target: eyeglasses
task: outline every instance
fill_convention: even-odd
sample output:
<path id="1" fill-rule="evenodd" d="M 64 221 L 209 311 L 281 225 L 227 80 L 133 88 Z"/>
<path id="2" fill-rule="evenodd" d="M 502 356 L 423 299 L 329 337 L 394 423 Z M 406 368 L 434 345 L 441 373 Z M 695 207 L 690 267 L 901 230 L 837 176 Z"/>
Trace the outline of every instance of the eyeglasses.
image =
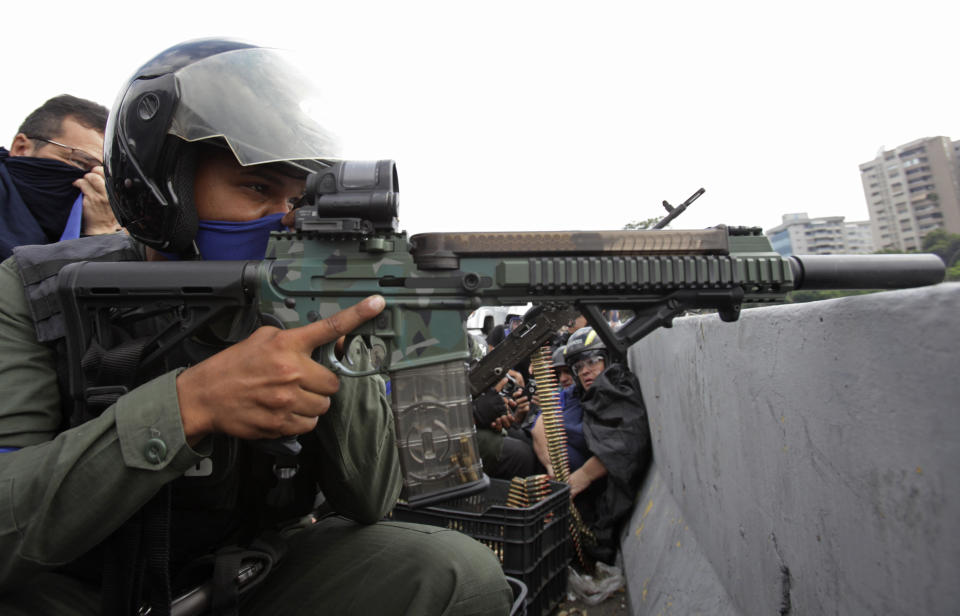
<path id="1" fill-rule="evenodd" d="M 574 374 L 579 375 L 584 368 L 590 367 L 592 368 L 602 363 L 605 359 L 601 356 L 597 355 L 592 357 L 586 358 L 573 363 L 572 370 Z"/>
<path id="2" fill-rule="evenodd" d="M 64 144 L 53 140 L 37 137 L 29 137 L 30 139 L 47 143 L 66 149 L 70 151 L 68 159 L 69 163 L 82 169 L 89 173 L 94 167 L 103 165 L 103 162 L 94 156 L 81 149 Z"/>

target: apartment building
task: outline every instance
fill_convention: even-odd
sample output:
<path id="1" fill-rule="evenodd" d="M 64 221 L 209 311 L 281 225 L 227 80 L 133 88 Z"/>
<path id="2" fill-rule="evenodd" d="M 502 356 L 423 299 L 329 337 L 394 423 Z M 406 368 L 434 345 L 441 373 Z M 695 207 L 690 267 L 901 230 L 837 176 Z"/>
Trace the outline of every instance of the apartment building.
<path id="1" fill-rule="evenodd" d="M 874 160 L 859 165 L 864 193 L 867 203 L 874 245 L 878 249 L 919 250 L 926 234 L 939 227 L 953 233 L 960 233 L 960 162 L 957 158 L 958 144 L 943 136 L 919 139 L 890 150 L 881 150 Z"/>
<path id="2" fill-rule="evenodd" d="M 868 220 L 866 221 L 850 221 L 844 223 L 845 249 L 845 254 L 871 254 L 876 252 L 872 231 L 872 223 Z"/>
<path id="3" fill-rule="evenodd" d="M 954 158 L 954 172 L 957 179 L 958 189 L 960 189 L 960 140 L 954 141 L 952 143 Z"/>
<path id="4" fill-rule="evenodd" d="M 774 249 L 782 255 L 870 253 L 874 252 L 870 225 L 870 221 L 852 222 L 846 223 L 843 216 L 835 216 L 811 218 L 805 213 L 791 213 L 782 216 L 782 224 L 765 231 Z"/>

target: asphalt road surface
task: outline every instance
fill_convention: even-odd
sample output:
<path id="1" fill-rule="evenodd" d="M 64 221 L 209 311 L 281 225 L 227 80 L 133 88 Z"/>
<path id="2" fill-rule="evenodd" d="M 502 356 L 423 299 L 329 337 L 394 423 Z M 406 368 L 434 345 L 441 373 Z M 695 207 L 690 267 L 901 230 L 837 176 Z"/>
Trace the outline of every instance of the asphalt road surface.
<path id="1" fill-rule="evenodd" d="M 597 605 L 591 606 L 579 600 L 569 600 L 570 595 L 556 607 L 551 616 L 626 616 L 630 614 L 628 598 L 624 588 L 622 588 Z"/>

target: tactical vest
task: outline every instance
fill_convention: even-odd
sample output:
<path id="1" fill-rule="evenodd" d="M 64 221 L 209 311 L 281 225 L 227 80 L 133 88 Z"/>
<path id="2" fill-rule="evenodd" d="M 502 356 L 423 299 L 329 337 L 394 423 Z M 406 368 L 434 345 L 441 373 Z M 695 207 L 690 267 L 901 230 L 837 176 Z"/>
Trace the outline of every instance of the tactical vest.
<path id="1" fill-rule="evenodd" d="M 317 487 L 307 473 L 299 473 L 284 491 L 288 493 L 282 502 L 268 502 L 276 491 L 275 458 L 247 442 L 223 435 L 214 435 L 211 455 L 170 485 L 158 498 L 166 500 L 159 505 L 152 501 L 109 539 L 62 570 L 89 583 L 102 584 L 106 595 L 110 586 L 109 571 L 143 567 L 142 561 L 156 556 L 142 546 L 130 545 L 130 534 L 141 535 L 148 526 L 169 525 L 169 561 L 175 592 L 178 572 L 192 579 L 184 580 L 184 587 L 195 584 L 194 563 L 205 558 L 212 567 L 211 553 L 254 542 L 263 530 L 282 520 L 305 514 L 312 509 Z M 70 398 L 68 382 L 69 370 L 65 348 L 66 322 L 58 296 L 58 274 L 65 265 L 78 261 L 144 261 L 144 247 L 126 234 L 114 234 L 44 245 L 18 247 L 14 250 L 38 341 L 56 350 L 58 384 L 61 395 L 61 431 L 96 416 L 103 408 L 93 410 Z M 125 588 L 121 602 L 103 608 L 107 611 L 138 605 L 137 591 Z M 177 354 L 149 378 L 185 365 L 189 360 Z M 170 583 L 161 590 L 160 603 L 170 596 Z M 148 575 L 137 581 L 135 588 L 152 584 Z M 305 446 L 310 446 L 312 434 L 300 437 Z M 148 588 L 154 608 L 156 588 Z M 130 389 L 142 383 L 123 383 Z"/>

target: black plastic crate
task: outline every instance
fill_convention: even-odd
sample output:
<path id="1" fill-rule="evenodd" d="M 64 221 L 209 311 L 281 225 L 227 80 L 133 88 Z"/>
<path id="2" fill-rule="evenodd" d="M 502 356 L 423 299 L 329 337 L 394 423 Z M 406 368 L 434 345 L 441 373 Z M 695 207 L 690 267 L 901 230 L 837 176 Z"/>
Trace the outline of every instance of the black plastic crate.
<path id="1" fill-rule="evenodd" d="M 569 536 L 569 486 L 565 483 L 549 481 L 551 494 L 529 508 L 506 507 L 510 481 L 493 479 L 485 491 L 475 495 L 457 498 L 432 506 L 414 508 L 399 502 L 391 513 L 394 520 L 440 526 L 459 531 L 487 545 L 499 557 L 505 575 L 520 579 L 527 587 L 526 613 L 530 616 L 540 616 L 549 613 L 562 599 L 566 591 L 567 569 L 571 556 Z"/>

